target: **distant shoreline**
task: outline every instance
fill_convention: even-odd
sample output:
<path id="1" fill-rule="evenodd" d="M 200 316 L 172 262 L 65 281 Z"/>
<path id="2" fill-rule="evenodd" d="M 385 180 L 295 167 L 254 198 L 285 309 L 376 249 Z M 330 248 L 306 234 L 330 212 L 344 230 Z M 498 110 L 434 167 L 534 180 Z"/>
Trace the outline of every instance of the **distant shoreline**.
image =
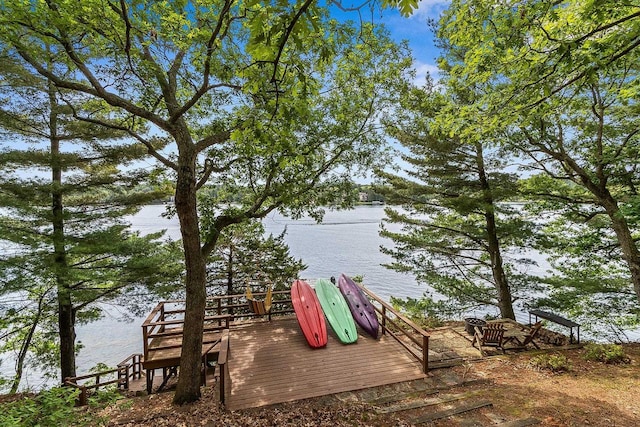
<path id="1" fill-rule="evenodd" d="M 374 206 L 385 205 L 385 202 L 381 201 L 376 201 L 364 202 L 362 201 L 355 204 L 360 205 L 372 205 Z"/>

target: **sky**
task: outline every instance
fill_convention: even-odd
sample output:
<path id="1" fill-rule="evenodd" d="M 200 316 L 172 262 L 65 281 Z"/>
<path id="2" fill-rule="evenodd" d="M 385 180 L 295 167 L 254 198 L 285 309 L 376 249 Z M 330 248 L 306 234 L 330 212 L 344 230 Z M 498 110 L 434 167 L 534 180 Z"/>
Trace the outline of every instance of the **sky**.
<path id="1" fill-rule="evenodd" d="M 439 52 L 434 43 L 434 33 L 428 24 L 429 20 L 437 20 L 441 14 L 450 4 L 450 0 L 421 0 L 418 9 L 409 17 L 402 17 L 397 9 L 386 9 L 382 11 L 378 8 L 375 12 L 361 11 L 362 19 L 372 21 L 377 24 L 383 24 L 390 33 L 391 37 L 397 42 L 407 41 L 412 52 L 416 74 L 414 82 L 415 86 L 423 86 L 427 73 L 437 80 L 438 75 L 437 60 Z M 334 8 L 337 19 L 349 19 L 357 21 L 359 19 L 356 12 L 342 12 Z M 371 173 L 364 177 L 353 177 L 358 184 L 369 184 L 376 180 Z M 343 7 L 352 7 L 362 4 L 363 0 L 342 0 Z M 397 156 L 394 160 L 395 166 L 399 166 L 404 169 L 411 167 Z M 399 145 L 389 138 L 389 142 L 394 149 L 402 152 L 406 151 Z M 405 172 L 398 170 L 390 170 L 388 171 L 405 177 Z"/>
<path id="2" fill-rule="evenodd" d="M 437 20 L 443 10 L 448 7 L 450 0 L 421 0 L 418 9 L 409 17 L 404 17 L 395 9 L 377 10 L 373 13 L 362 11 L 363 19 L 369 19 L 376 23 L 384 24 L 395 41 L 399 42 L 407 40 L 414 56 L 414 67 L 416 71 L 416 83 L 419 87 L 424 83 L 426 74 L 430 72 L 432 76 L 437 77 L 437 69 L 436 60 L 439 54 L 438 50 L 435 46 L 433 32 L 427 23 L 429 19 Z M 348 19 L 357 19 L 355 12 L 339 13 Z M 358 2 L 351 4 L 351 0 L 341 2 L 346 7 L 356 6 Z"/>
<path id="3" fill-rule="evenodd" d="M 368 9 L 362 8 L 362 19 L 372 21 L 377 24 L 383 24 L 387 29 L 394 40 L 398 42 L 406 40 L 411 48 L 416 72 L 415 84 L 420 87 L 425 81 L 425 77 L 428 72 L 437 79 L 437 71 L 436 60 L 439 53 L 433 42 L 433 33 L 427 23 L 429 19 L 438 19 L 441 13 L 449 4 L 451 0 L 421 0 L 418 9 L 409 17 L 402 17 L 397 9 L 390 8 L 382 10 L 378 7 L 372 12 Z M 337 15 L 344 19 L 350 19 L 355 21 L 359 19 L 357 12 L 341 12 L 334 7 Z M 341 0 L 344 7 L 354 7 L 364 3 L 364 0 Z M 8 142 L 8 146 L 15 146 L 17 141 Z M 367 178 L 363 183 L 369 183 L 372 178 Z M 149 159 L 148 164 L 155 163 Z M 0 148 L 6 144 L 0 143 Z"/>
<path id="4" fill-rule="evenodd" d="M 422 0 L 413 15 L 409 17 L 402 17 L 397 10 L 389 10 L 384 12 L 382 21 L 397 41 L 407 40 L 414 56 L 414 67 L 417 72 L 417 80 L 420 85 L 424 82 L 427 71 L 433 75 L 437 75 L 437 69 L 436 60 L 439 55 L 439 51 L 434 44 L 434 36 L 431 28 L 427 25 L 428 19 L 433 19 L 437 20 L 441 13 L 449 5 L 449 0 Z"/>

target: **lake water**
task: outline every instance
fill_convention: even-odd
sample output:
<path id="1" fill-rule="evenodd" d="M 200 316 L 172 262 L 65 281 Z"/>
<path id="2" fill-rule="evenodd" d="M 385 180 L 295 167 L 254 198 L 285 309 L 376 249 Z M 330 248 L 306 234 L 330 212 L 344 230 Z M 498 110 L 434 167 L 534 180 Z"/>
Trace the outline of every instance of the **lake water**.
<path id="1" fill-rule="evenodd" d="M 380 245 L 391 245 L 390 241 L 379 236 L 379 227 L 384 214 L 384 206 L 359 206 L 350 211 L 327 211 L 323 222 L 319 224 L 310 218 L 292 220 L 277 213 L 272 213 L 263 220 L 267 233 L 278 235 L 286 226 L 287 232 L 285 239 L 293 256 L 301 259 L 309 267 L 300 275 L 307 279 L 327 278 L 344 273 L 348 275 L 363 275 L 366 286 L 387 301 L 390 296 L 403 297 L 420 297 L 423 292 L 412 277 L 386 269 L 381 264 L 390 262 L 391 258 L 379 252 Z M 142 335 L 141 324 L 145 318 L 137 318 L 132 322 L 119 321 L 126 314 L 119 307 L 109 306 L 107 315 L 103 320 L 78 327 L 77 336 L 84 346 L 77 358 L 78 372 L 83 373 L 98 363 L 114 366 L 132 353 L 142 353 Z M 178 218 L 167 219 L 161 216 L 165 208 L 162 204 L 145 207 L 130 220 L 134 228 L 144 234 L 166 229 L 168 238 L 180 239 Z"/>
<path id="2" fill-rule="evenodd" d="M 350 211 L 327 211 L 323 222 L 319 224 L 310 218 L 291 220 L 277 213 L 271 214 L 263 220 L 267 233 L 279 234 L 286 226 L 287 232 L 285 239 L 293 256 L 301 259 L 308 267 L 302 274 L 303 278 L 311 280 L 336 276 L 342 273 L 349 275 L 363 275 L 365 285 L 387 301 L 390 296 L 419 298 L 424 291 L 411 276 L 386 269 L 382 264 L 390 262 L 391 258 L 381 253 L 378 247 L 392 245 L 390 241 L 379 236 L 380 225 L 384 215 L 384 206 L 359 206 Z M 78 339 L 84 346 L 77 357 L 78 373 L 85 373 L 99 362 L 114 366 L 131 354 L 142 352 L 142 332 L 141 327 L 144 317 L 128 322 L 121 321 L 127 314 L 121 307 L 107 306 L 107 316 L 100 321 L 78 327 L 77 333 Z M 131 218 L 133 228 L 145 234 L 163 229 L 167 229 L 167 236 L 173 239 L 180 239 L 177 217 L 169 219 L 161 216 L 165 209 L 163 205 L 145 206 L 139 213 Z M 27 372 L 26 385 L 35 388 L 41 388 L 46 383 L 37 372 Z M 536 254 L 531 254 L 540 264 L 537 268 L 541 270 L 546 269 L 547 263 Z M 518 312 L 515 317 L 522 322 L 528 322 L 528 314 Z M 4 369 L 10 370 L 11 366 L 5 364 Z M 471 314 L 483 315 L 479 312 Z"/>

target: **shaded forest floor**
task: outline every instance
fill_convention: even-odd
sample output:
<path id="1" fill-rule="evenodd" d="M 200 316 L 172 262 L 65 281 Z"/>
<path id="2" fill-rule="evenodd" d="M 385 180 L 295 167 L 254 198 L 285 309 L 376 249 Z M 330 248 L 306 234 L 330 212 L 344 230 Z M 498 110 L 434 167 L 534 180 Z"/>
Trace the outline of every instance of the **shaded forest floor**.
<path id="1" fill-rule="evenodd" d="M 612 365 L 583 360 L 584 349 L 563 350 L 550 353 L 566 355 L 569 367 L 567 372 L 555 373 L 532 366 L 531 359 L 541 352 L 524 352 L 491 357 L 454 367 L 431 371 L 427 380 L 371 389 L 246 410 L 227 412 L 219 406 L 211 389 L 204 389 L 202 399 L 194 404 L 176 407 L 171 404 L 173 393 L 169 392 L 148 396 L 122 399 L 102 409 L 79 409 L 89 411 L 95 425 L 124 426 L 332 426 L 400 426 L 423 425 L 448 426 L 486 426 L 519 421 L 528 426 L 527 421 L 542 426 L 623 426 L 640 425 L 640 344 L 624 345 L 624 350 L 631 359 L 629 364 Z M 475 408 L 450 416 L 445 415 L 465 406 Z"/>

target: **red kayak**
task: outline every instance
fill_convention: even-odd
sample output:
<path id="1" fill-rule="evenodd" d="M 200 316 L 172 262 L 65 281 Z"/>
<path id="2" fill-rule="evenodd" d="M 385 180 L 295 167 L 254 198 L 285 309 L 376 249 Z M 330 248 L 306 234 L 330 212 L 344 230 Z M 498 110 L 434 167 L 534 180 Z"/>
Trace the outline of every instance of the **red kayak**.
<path id="1" fill-rule="evenodd" d="M 318 299 L 314 291 L 307 282 L 300 280 L 295 280 L 291 288 L 291 297 L 294 310 L 301 329 L 309 345 L 314 348 L 320 348 L 326 346 L 328 337 L 324 315 Z"/>
<path id="2" fill-rule="evenodd" d="M 379 323 L 374 309 L 369 300 L 358 286 L 352 279 L 342 273 L 338 281 L 339 290 L 343 294 L 356 323 L 372 337 L 377 339 L 378 335 Z"/>

